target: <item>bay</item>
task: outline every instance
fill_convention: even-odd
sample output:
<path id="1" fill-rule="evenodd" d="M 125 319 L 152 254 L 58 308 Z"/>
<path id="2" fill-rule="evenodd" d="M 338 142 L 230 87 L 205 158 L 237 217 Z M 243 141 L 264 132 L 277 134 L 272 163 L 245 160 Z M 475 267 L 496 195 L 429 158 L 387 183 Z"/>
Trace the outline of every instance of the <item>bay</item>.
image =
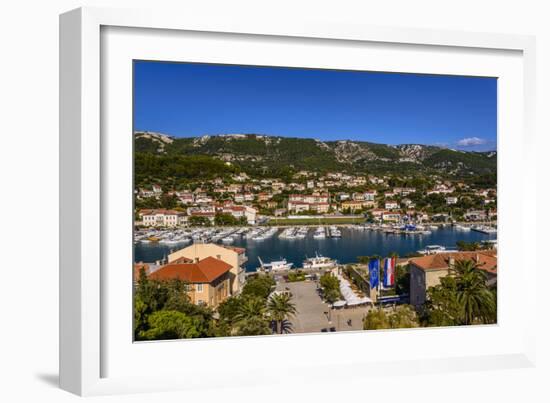
<path id="1" fill-rule="evenodd" d="M 429 234 L 406 235 L 402 234 L 387 234 L 382 232 L 367 230 L 363 231 L 345 227 L 341 228 L 342 238 L 313 239 L 313 233 L 314 229 L 310 229 L 306 238 L 302 239 L 280 239 L 278 236 L 281 230 L 271 238 L 259 241 L 239 237 L 232 245 L 245 248 L 248 259 L 245 265 L 246 271 L 255 271 L 259 264 L 258 256 L 265 262 L 286 258 L 288 262 L 294 263 L 294 267 L 301 267 L 304 259 L 318 254 L 332 258 L 343 264 L 357 262 L 357 256 L 364 256 L 379 255 L 384 257 L 395 251 L 401 257 L 422 249 L 429 245 L 440 245 L 450 248 L 456 248 L 456 241 L 479 242 L 496 239 L 496 234 L 490 235 L 472 231 L 465 231 L 449 226 L 434 230 Z M 134 246 L 134 261 L 139 262 L 152 262 L 163 259 L 170 253 L 189 245 L 176 246 L 152 243 L 148 244 L 139 243 Z"/>

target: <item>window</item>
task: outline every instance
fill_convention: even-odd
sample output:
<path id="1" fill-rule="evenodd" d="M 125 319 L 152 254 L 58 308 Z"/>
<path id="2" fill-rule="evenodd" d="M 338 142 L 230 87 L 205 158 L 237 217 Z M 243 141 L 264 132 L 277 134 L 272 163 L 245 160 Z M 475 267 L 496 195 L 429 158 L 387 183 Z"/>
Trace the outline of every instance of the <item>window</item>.
<path id="1" fill-rule="evenodd" d="M 196 291 L 199 292 L 203 292 L 203 284 L 197 284 Z"/>

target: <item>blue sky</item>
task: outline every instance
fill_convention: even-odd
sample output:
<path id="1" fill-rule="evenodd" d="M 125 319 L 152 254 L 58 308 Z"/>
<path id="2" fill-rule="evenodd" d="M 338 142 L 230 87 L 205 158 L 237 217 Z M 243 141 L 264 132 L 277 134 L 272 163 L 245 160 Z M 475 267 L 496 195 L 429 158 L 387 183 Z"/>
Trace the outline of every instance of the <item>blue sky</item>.
<path id="1" fill-rule="evenodd" d="M 493 78 L 405 74 L 244 66 L 136 61 L 134 67 L 134 129 L 159 132 L 178 137 L 184 137 L 233 133 L 250 133 L 329 140 L 347 139 L 390 144 L 410 143 L 440 145 L 456 149 L 481 151 L 496 149 L 497 115 L 497 80 Z"/>

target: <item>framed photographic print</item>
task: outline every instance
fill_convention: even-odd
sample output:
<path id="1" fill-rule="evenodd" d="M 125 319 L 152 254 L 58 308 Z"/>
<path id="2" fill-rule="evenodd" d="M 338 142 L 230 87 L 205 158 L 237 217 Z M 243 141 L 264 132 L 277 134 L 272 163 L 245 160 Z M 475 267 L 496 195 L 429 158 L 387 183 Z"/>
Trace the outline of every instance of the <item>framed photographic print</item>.
<path id="1" fill-rule="evenodd" d="M 534 81 L 532 37 L 374 28 L 314 23 L 302 25 L 204 20 L 135 11 L 80 9 L 61 15 L 61 387 L 79 394 L 100 394 L 285 381 L 295 375 L 337 378 L 341 368 L 366 377 L 381 365 L 399 372 L 529 366 L 533 351 L 530 316 L 523 309 L 533 305 L 535 296 L 521 294 L 522 306 L 512 303 L 537 266 L 526 241 L 534 236 L 525 189 L 534 182 L 530 127 Z M 228 369 L 248 377 L 227 376 Z"/>

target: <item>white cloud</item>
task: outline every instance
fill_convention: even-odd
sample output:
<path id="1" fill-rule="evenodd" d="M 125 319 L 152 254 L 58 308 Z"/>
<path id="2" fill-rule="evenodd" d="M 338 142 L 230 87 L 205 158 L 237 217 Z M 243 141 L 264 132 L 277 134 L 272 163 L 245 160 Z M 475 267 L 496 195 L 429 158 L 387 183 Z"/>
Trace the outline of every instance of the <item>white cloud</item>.
<path id="1" fill-rule="evenodd" d="M 486 144 L 487 142 L 486 140 L 481 138 L 475 137 L 468 137 L 470 138 L 465 138 L 458 141 L 457 145 L 465 147 L 480 145 Z"/>

